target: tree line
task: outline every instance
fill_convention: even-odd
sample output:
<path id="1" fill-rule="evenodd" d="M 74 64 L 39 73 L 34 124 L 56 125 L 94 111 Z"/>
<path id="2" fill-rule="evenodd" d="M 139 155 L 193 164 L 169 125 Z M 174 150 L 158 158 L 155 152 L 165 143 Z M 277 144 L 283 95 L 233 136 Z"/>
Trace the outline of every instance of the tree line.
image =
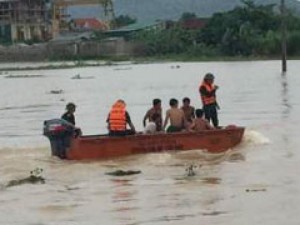
<path id="1" fill-rule="evenodd" d="M 244 0 L 242 5 L 237 7 L 230 11 L 215 13 L 212 17 L 207 19 L 207 22 L 204 28 L 195 30 L 183 28 L 181 25 L 183 21 L 198 17 L 192 13 L 184 13 L 179 21 L 169 28 L 161 30 L 147 30 L 133 34 L 129 39 L 140 42 L 145 46 L 145 54 L 148 56 L 185 54 L 191 56 L 205 56 L 209 57 L 218 56 L 260 56 L 275 57 L 281 54 L 281 23 L 283 18 L 286 23 L 288 33 L 287 38 L 287 51 L 290 56 L 300 56 L 300 18 L 289 11 L 288 10 L 284 18 L 281 15 L 275 4 L 263 5 L 257 5 L 252 1 L 248 0 Z"/>

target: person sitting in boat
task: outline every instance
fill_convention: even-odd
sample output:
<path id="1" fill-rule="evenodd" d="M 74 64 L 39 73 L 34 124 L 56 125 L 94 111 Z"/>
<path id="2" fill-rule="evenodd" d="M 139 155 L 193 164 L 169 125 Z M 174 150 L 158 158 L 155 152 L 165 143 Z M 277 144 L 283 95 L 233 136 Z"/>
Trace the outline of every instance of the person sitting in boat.
<path id="1" fill-rule="evenodd" d="M 161 131 L 162 129 L 162 115 L 161 100 L 159 99 L 153 99 L 153 107 L 147 111 L 144 117 L 143 122 L 143 126 L 146 127 L 146 123 L 147 119 L 149 124 L 149 122 L 154 122 L 156 126 L 156 131 Z"/>
<path id="2" fill-rule="evenodd" d="M 184 112 L 180 109 L 178 107 L 178 100 L 176 99 L 171 99 L 169 103 L 169 104 L 171 108 L 166 111 L 166 115 L 164 123 L 163 129 L 165 129 L 170 119 L 170 125 L 167 129 L 167 132 L 178 132 L 184 130 L 185 126 L 185 121 Z"/>
<path id="3" fill-rule="evenodd" d="M 75 120 L 75 116 L 74 114 L 76 110 L 76 105 L 74 103 L 70 102 L 66 105 L 66 112 L 61 116 L 61 120 L 62 119 L 66 121 L 74 126 L 75 135 L 76 137 L 82 134 L 81 129 L 75 126 L 76 124 Z"/>
<path id="4" fill-rule="evenodd" d="M 183 110 L 185 117 L 186 123 L 187 121 L 187 126 L 189 126 L 195 118 L 195 109 L 194 107 L 190 105 L 190 99 L 188 97 L 184 97 L 186 98 L 183 98 L 182 102 L 183 104 L 181 108 Z"/>
<path id="5" fill-rule="evenodd" d="M 152 134 L 156 132 L 157 132 L 156 129 L 157 126 L 156 126 L 155 122 L 151 122 L 153 121 L 150 122 L 149 121 L 144 129 L 144 132 L 142 133 L 147 134 Z"/>
<path id="6" fill-rule="evenodd" d="M 161 119 L 161 115 L 157 114 L 154 114 L 152 117 L 152 121 L 148 122 L 145 128 L 144 127 L 144 132 L 142 133 L 147 134 L 152 134 L 160 131 L 162 130 L 157 131 L 157 125 L 156 121 Z"/>
<path id="7" fill-rule="evenodd" d="M 123 100 L 119 99 L 113 105 L 110 111 L 107 119 L 109 134 L 111 136 L 119 136 L 132 135 L 136 133 L 135 128 L 131 121 L 129 114 L 126 110 L 126 104 Z M 127 123 L 129 125 L 130 129 L 131 130 L 126 129 L 126 128 Z"/>
<path id="8" fill-rule="evenodd" d="M 210 125 L 210 124 L 204 117 L 204 111 L 202 109 L 198 109 L 194 112 L 196 113 L 196 117 L 193 121 L 190 127 L 190 131 L 196 131 L 210 130 L 214 129 L 214 127 Z"/>
<path id="9" fill-rule="evenodd" d="M 67 104 L 66 107 L 66 111 L 61 117 L 61 118 L 75 126 L 75 118 L 74 114 L 76 109 L 76 105 L 73 103 L 71 102 Z"/>

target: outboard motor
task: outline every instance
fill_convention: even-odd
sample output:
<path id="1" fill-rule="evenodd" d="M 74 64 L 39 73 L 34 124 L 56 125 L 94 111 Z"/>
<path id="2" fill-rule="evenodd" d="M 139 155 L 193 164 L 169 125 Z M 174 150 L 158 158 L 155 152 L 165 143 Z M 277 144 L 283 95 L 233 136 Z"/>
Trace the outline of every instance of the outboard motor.
<path id="1" fill-rule="evenodd" d="M 66 158 L 66 154 L 67 150 L 70 146 L 71 140 L 74 137 L 75 133 L 75 128 L 73 125 L 66 121 L 62 119 L 50 119 L 52 120 L 48 120 L 44 121 L 43 135 L 44 135 L 49 138 L 51 146 L 52 155 L 58 156 L 59 158 L 64 159 Z"/>

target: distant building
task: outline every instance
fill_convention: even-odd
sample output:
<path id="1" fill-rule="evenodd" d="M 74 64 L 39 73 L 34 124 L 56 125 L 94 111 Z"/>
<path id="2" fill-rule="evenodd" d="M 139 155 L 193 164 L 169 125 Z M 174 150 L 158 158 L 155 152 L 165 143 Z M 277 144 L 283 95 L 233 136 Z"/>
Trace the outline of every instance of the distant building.
<path id="1" fill-rule="evenodd" d="M 95 37 L 94 33 L 89 31 L 85 32 L 62 32 L 58 35 L 56 36 L 48 42 L 49 44 L 56 43 L 62 43 L 69 44 L 80 43 L 80 42 L 93 40 Z"/>
<path id="2" fill-rule="evenodd" d="M 139 22 L 122 27 L 118 29 L 113 30 L 109 30 L 105 32 L 105 34 L 111 37 L 122 37 L 126 39 L 128 37 L 132 34 L 140 31 L 151 30 L 151 31 L 164 30 L 166 29 L 167 25 L 165 21 L 158 21 L 154 22 L 148 22 L 150 23 L 145 22 L 143 23 Z"/>
<path id="3" fill-rule="evenodd" d="M 193 30 L 197 29 L 201 29 L 205 27 L 207 23 L 208 19 L 204 18 L 190 18 L 192 19 L 187 19 L 183 21 L 181 21 L 181 27 L 185 29 L 189 29 Z"/>
<path id="4" fill-rule="evenodd" d="M 0 0 L 0 39 L 3 41 L 17 41 L 40 40 L 46 40 L 50 38 L 49 32 L 48 15 L 48 10 L 46 5 L 45 0 Z"/>
<path id="5" fill-rule="evenodd" d="M 95 18 L 79 18 L 75 19 L 70 20 L 70 24 L 71 30 L 78 31 L 85 31 L 83 32 L 90 31 L 105 31 L 109 29 L 109 25 L 106 23 Z"/>

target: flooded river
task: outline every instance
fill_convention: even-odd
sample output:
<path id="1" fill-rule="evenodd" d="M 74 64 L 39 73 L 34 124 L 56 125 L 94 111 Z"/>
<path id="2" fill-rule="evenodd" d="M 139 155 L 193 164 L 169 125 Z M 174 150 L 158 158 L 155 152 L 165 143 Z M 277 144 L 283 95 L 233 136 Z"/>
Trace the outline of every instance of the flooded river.
<path id="1" fill-rule="evenodd" d="M 300 201 L 300 177 L 297 171 L 300 169 L 300 140 L 297 133 L 300 125 L 300 89 L 300 61 L 289 61 L 287 76 L 280 75 L 280 61 L 257 61 L 249 62 L 168 63 L 137 65 L 122 65 L 50 70 L 15 71 L 3 72 L 0 76 L 0 165 L 0 225 L 92 225 L 96 224 L 135 225 L 185 224 L 194 225 L 202 224 L 223 225 L 251 225 L 255 224 L 272 225 L 298 225 L 300 218 L 298 206 Z M 142 119 L 153 98 L 162 98 L 164 113 L 172 96 L 176 98 L 191 97 L 192 105 L 201 107 L 198 91 L 199 84 L 205 72 L 213 72 L 216 77 L 215 83 L 219 85 L 218 98 L 220 106 L 219 117 L 221 125 L 235 124 L 246 126 L 245 138 L 238 147 L 223 154 L 209 154 L 200 150 L 172 153 L 160 153 L 132 156 L 113 160 L 89 162 L 63 161 L 51 156 L 49 142 L 42 134 L 42 124 L 44 120 L 59 117 L 64 111 L 66 103 L 70 101 L 77 103 L 76 119 L 77 125 L 81 127 L 84 134 L 106 133 L 105 120 L 111 104 L 120 97 L 127 102 L 128 110 L 137 129 L 142 131 Z M 46 180 L 45 184 L 27 184 L 10 187 L 5 186 L 10 180 L 26 178 L 35 168 L 43 168 L 42 175 Z M 104 174 L 118 169 L 129 170 L 142 170 L 141 174 L 123 177 L 113 177 Z M 187 167 L 194 164 L 195 176 L 187 176 Z"/>

